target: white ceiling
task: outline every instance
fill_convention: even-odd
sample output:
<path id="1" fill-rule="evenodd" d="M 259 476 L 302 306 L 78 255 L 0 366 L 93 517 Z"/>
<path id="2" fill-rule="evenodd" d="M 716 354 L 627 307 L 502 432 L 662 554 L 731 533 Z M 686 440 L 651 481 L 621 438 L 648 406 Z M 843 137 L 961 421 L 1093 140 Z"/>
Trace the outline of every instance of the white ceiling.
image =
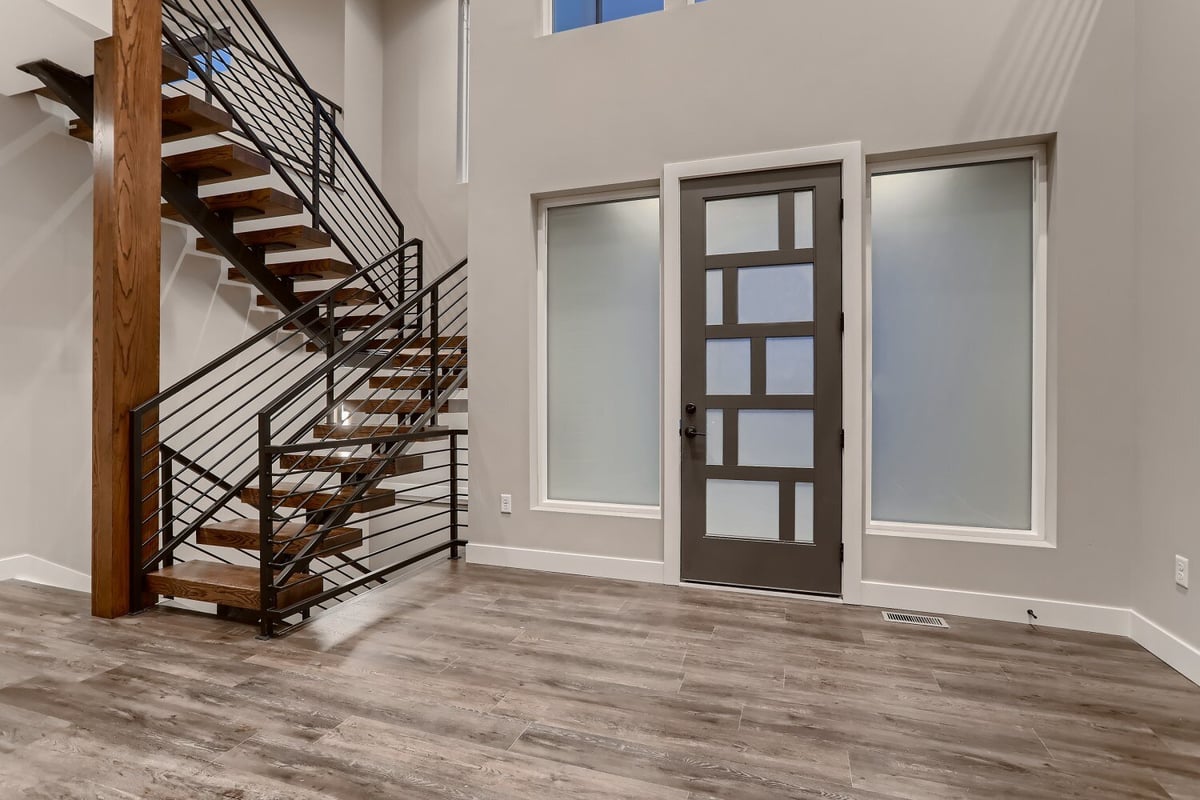
<path id="1" fill-rule="evenodd" d="M 85 75 L 93 74 L 93 42 L 109 35 L 111 28 L 111 6 L 109 0 L 4 0 L 4 25 L 0 27 L 0 95 L 12 95 L 32 90 L 40 85 L 37 80 L 17 70 L 18 65 L 43 58 L 47 58 Z"/>

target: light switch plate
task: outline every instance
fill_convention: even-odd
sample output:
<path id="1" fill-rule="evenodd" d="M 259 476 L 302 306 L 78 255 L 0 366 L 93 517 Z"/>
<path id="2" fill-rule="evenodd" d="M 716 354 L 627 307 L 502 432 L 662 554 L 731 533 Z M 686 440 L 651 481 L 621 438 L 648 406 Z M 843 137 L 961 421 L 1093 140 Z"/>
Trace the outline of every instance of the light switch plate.
<path id="1" fill-rule="evenodd" d="M 1189 582 L 1189 562 L 1187 558 L 1179 555 L 1175 556 L 1175 583 L 1183 588 L 1188 588 Z"/>
<path id="2" fill-rule="evenodd" d="M 512 514 L 512 498 L 511 494 L 502 494 L 500 497 L 500 509 L 502 514 Z"/>

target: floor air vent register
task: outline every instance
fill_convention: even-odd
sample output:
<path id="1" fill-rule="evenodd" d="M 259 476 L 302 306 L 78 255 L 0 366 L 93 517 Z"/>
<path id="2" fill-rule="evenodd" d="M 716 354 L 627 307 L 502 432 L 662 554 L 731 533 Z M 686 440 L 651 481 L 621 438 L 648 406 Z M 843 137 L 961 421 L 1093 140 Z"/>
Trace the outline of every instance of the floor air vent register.
<path id="1" fill-rule="evenodd" d="M 883 611 L 883 618 L 889 622 L 937 628 L 948 628 L 950 627 L 944 618 L 932 616 L 923 615 L 892 611 Z"/>

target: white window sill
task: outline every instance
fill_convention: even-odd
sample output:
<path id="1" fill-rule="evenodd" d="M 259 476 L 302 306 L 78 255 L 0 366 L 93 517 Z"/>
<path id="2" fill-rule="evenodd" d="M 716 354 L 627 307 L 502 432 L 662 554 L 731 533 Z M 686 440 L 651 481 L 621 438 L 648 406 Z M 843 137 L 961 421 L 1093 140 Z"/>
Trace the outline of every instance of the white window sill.
<path id="1" fill-rule="evenodd" d="M 661 507 L 657 506 L 650 506 L 566 501 L 545 499 L 531 506 L 530 511 L 608 516 L 643 519 L 651 519 L 658 520 L 662 518 Z"/>
<path id="2" fill-rule="evenodd" d="M 1055 549 L 1058 545 L 1041 534 L 1030 531 L 1017 531 L 1001 529 L 972 528 L 915 524 L 872 522 L 866 529 L 866 535 L 918 539 L 925 539 L 1048 549 Z"/>

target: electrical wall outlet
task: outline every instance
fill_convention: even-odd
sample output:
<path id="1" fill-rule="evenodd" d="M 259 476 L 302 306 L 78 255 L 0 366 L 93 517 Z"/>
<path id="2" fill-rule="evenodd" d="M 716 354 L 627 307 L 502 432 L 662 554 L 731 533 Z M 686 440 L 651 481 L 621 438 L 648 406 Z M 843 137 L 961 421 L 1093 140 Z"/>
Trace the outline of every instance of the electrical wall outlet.
<path id="1" fill-rule="evenodd" d="M 512 494 L 501 494 L 500 499 L 500 510 L 502 514 L 512 514 Z"/>
<path id="2" fill-rule="evenodd" d="M 1189 560 L 1185 557 L 1180 555 L 1176 555 L 1175 560 L 1175 583 L 1183 588 L 1188 588 L 1189 582 Z"/>

